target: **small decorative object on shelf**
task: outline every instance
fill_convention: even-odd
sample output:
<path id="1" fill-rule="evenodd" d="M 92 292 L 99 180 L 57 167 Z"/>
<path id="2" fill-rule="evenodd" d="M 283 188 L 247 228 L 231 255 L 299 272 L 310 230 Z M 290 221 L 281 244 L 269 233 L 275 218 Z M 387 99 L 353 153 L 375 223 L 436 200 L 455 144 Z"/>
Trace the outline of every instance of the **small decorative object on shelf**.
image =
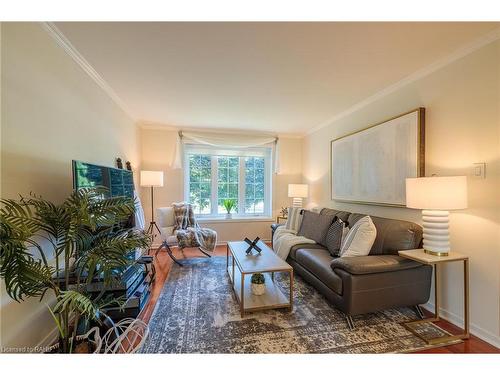
<path id="1" fill-rule="evenodd" d="M 116 158 L 116 162 L 117 168 L 122 169 L 123 169 L 123 165 L 122 160 L 121 158 Z"/>
<path id="2" fill-rule="evenodd" d="M 234 199 L 226 199 L 223 201 L 223 205 L 227 212 L 226 217 L 226 219 L 230 219 L 232 218 L 232 214 L 231 211 L 236 207 L 236 203 Z"/>
<path id="3" fill-rule="evenodd" d="M 247 254 L 250 254 L 253 249 L 254 249 L 260 254 L 262 250 L 259 247 L 257 244 L 260 239 L 259 237 L 255 237 L 257 238 L 252 241 L 250 239 L 246 238 L 244 240 L 249 246 L 247 250 L 246 251 Z"/>
<path id="4" fill-rule="evenodd" d="M 126 169 L 130 171 L 132 171 L 132 169 L 130 161 L 127 161 L 126 164 Z"/>
<path id="5" fill-rule="evenodd" d="M 280 213 L 281 213 L 281 217 L 285 219 L 287 218 L 288 212 L 288 208 L 286 207 L 282 207 Z"/>
<path id="6" fill-rule="evenodd" d="M 257 295 L 257 296 L 265 294 L 266 289 L 265 284 L 265 278 L 264 274 L 260 273 L 256 273 L 252 275 L 251 280 L 251 290 L 252 294 Z"/>

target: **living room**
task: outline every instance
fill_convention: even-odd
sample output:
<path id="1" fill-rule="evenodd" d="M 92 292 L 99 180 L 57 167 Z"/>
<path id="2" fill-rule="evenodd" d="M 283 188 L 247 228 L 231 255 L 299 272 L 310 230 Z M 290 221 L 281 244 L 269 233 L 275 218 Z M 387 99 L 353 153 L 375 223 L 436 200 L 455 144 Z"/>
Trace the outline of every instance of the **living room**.
<path id="1" fill-rule="evenodd" d="M 333 354 L 494 353 L 491 364 L 497 364 L 500 345 L 500 23 L 492 10 L 487 17 L 442 19 L 449 22 L 409 22 L 404 15 L 385 22 L 300 19 L 254 18 L 242 22 L 230 16 L 210 20 L 184 16 L 155 23 L 132 17 L 90 19 L 40 16 L 27 22 L 10 22 L 24 17 L 1 17 L 1 290 L 0 349 L 2 353 L 138 353 L 134 358 L 148 358 L 148 354 L 234 354 L 251 354 L 331 354 L 315 360 L 322 367 Z M 418 356 L 404 355 L 410 364 Z"/>

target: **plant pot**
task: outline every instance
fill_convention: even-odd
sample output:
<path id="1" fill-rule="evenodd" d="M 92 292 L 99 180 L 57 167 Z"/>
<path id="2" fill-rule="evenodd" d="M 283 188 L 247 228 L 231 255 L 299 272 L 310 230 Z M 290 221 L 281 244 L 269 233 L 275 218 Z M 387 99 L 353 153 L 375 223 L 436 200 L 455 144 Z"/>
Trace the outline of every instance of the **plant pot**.
<path id="1" fill-rule="evenodd" d="M 226 214 L 225 218 L 228 219 L 232 219 L 232 213 L 226 213 Z"/>
<path id="2" fill-rule="evenodd" d="M 252 294 L 257 295 L 257 296 L 265 294 L 266 290 L 266 287 L 264 283 L 263 284 L 259 284 L 251 283 L 251 290 Z"/>
<path id="3" fill-rule="evenodd" d="M 102 341 L 97 326 L 88 331 L 85 335 L 80 335 L 76 336 L 75 345 L 72 353 L 78 354 L 99 353 L 102 345 Z M 50 354 L 61 353 L 60 348 L 59 342 L 47 348 L 43 353 Z M 70 342 L 72 342 L 72 338 L 70 338 Z"/>

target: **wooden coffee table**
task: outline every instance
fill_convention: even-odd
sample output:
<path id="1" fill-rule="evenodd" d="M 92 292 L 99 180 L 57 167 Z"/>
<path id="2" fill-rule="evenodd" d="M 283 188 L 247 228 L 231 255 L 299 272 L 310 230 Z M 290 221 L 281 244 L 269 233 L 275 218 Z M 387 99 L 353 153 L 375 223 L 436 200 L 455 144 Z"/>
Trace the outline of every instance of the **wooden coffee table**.
<path id="1" fill-rule="evenodd" d="M 254 249 L 250 254 L 246 254 L 249 245 L 243 241 L 234 241 L 227 243 L 226 267 L 233 290 L 240 306 L 241 318 L 247 312 L 257 311 L 269 309 L 288 308 L 291 312 L 293 309 L 293 268 L 287 263 L 277 256 L 266 244 L 261 241 L 258 242 L 258 247 L 263 250 L 260 254 Z M 263 273 L 265 277 L 266 290 L 265 294 L 258 296 L 251 294 L 251 276 L 255 273 Z M 283 293 L 275 283 L 274 276 L 275 272 L 285 272 L 289 273 L 290 283 L 288 297 Z"/>

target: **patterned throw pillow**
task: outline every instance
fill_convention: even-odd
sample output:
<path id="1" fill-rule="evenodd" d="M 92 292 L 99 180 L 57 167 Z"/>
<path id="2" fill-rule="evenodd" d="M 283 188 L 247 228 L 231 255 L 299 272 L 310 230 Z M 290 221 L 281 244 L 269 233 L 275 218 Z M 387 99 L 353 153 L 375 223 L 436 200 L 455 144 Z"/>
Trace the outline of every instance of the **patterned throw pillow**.
<path id="1" fill-rule="evenodd" d="M 325 241 L 327 247 L 329 251 L 332 256 L 337 257 L 340 255 L 340 251 L 345 228 L 347 223 L 346 223 L 336 216 L 334 221 L 328 230 Z"/>
<path id="2" fill-rule="evenodd" d="M 295 231 L 293 232 L 297 233 L 301 225 L 303 216 L 302 213 L 303 213 L 303 209 L 298 207 L 288 207 L 288 213 L 287 220 L 285 225 L 285 229 Z"/>
<path id="3" fill-rule="evenodd" d="M 376 238 L 377 232 L 376 228 L 372 220 L 369 216 L 365 216 L 354 224 L 347 234 L 345 240 L 342 241 L 340 256 L 344 257 L 365 256 L 369 254 Z"/>

